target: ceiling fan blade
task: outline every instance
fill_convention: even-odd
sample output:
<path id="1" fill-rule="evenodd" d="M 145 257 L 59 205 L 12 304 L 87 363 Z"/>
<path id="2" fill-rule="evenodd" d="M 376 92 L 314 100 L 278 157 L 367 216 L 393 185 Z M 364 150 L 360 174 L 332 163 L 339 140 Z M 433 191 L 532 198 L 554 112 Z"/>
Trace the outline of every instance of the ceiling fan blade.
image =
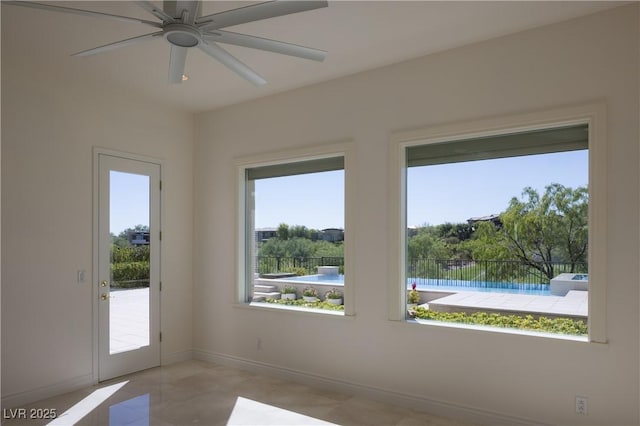
<path id="1" fill-rule="evenodd" d="M 136 22 L 160 28 L 162 25 L 161 23 L 149 21 L 137 18 L 104 13 L 80 9 L 70 8 L 41 3 L 22 1 L 4 1 L 1 3 L 6 4 L 45 10 L 87 16 L 103 18 L 128 22 Z"/>
<path id="2" fill-rule="evenodd" d="M 222 28 L 249 22 L 285 15 L 327 7 L 328 1 L 271 1 L 227 11 L 205 16 L 195 19 L 198 26 L 204 31 Z"/>
<path id="3" fill-rule="evenodd" d="M 174 84 L 182 82 L 186 60 L 188 48 L 172 45 L 170 53 L 170 59 L 168 79 L 169 83 Z"/>
<path id="4" fill-rule="evenodd" d="M 218 30 L 214 32 L 203 34 L 206 40 L 222 43 L 230 44 L 267 51 L 323 62 L 326 56 L 326 51 L 311 48 L 283 42 L 254 36 Z"/>
<path id="5" fill-rule="evenodd" d="M 134 2 L 139 6 L 163 21 L 163 22 L 167 22 L 174 23 L 175 19 L 164 11 L 148 1 L 139 0 Z"/>
<path id="6" fill-rule="evenodd" d="M 258 74 L 251 69 L 246 65 L 213 42 L 201 43 L 198 46 L 201 50 L 220 62 L 236 73 L 257 86 L 266 84 L 266 81 Z"/>
<path id="7" fill-rule="evenodd" d="M 140 43 L 162 35 L 164 32 L 160 31 L 135 37 L 119 41 L 98 47 L 75 53 L 70 56 L 88 56 L 113 50 L 118 48 L 132 45 Z"/>

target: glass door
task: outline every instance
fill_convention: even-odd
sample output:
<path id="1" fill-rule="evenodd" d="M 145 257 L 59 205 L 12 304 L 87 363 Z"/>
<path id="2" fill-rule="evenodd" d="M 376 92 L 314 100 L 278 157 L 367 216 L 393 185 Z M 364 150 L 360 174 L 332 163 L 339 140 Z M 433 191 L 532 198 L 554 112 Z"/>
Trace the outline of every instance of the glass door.
<path id="1" fill-rule="evenodd" d="M 99 381 L 159 365 L 160 361 L 159 295 L 160 245 L 160 165 L 153 163 L 98 153 L 99 180 L 98 223 L 98 281 L 97 286 L 98 308 L 98 359 Z"/>

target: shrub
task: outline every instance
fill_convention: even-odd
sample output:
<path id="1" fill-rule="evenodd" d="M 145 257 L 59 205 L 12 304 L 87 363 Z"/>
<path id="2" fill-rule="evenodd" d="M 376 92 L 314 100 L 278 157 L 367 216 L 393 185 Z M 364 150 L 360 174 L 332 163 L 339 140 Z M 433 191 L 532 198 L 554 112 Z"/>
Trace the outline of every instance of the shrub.
<path id="1" fill-rule="evenodd" d="M 415 318 L 430 320 L 497 327 L 546 332 L 560 334 L 578 335 L 583 336 L 588 335 L 588 328 L 586 322 L 582 320 L 576 320 L 568 318 L 553 318 L 543 317 L 535 318 L 530 315 L 521 316 L 519 315 L 506 315 L 495 313 L 478 312 L 470 314 L 458 312 L 438 312 L 426 309 L 422 307 L 417 307 L 414 312 Z"/>
<path id="2" fill-rule="evenodd" d="M 115 244 L 112 244 L 111 249 L 111 262 L 114 263 L 143 262 L 149 262 L 150 258 L 150 247 L 147 245 L 143 246 L 123 247 L 116 246 Z"/>
<path id="3" fill-rule="evenodd" d="M 407 301 L 408 299 L 408 303 L 413 304 L 418 304 L 420 301 L 420 294 L 416 289 L 416 284 L 414 281 L 412 284 L 412 290 L 409 291 Z"/>
<path id="4" fill-rule="evenodd" d="M 330 299 L 342 299 L 343 297 L 343 293 L 334 288 L 330 289 L 325 295 L 325 298 Z"/>
<path id="5" fill-rule="evenodd" d="M 270 303 L 282 305 L 303 307 L 317 309 L 340 311 L 344 311 L 344 305 L 335 305 L 328 302 L 324 301 L 307 302 L 302 299 L 294 300 L 288 300 L 267 298 L 265 303 Z"/>
<path id="6" fill-rule="evenodd" d="M 284 268 L 284 272 L 296 273 L 294 274 L 297 276 L 301 276 L 310 275 L 308 270 L 306 268 L 302 267 L 286 267 L 288 268 Z"/>
<path id="7" fill-rule="evenodd" d="M 296 287 L 289 285 L 285 285 L 281 291 L 282 294 L 296 294 L 297 290 L 296 291 Z"/>
<path id="8" fill-rule="evenodd" d="M 128 262 L 126 263 L 116 263 L 111 265 L 111 272 L 112 282 L 119 283 L 117 282 L 136 281 L 142 281 L 146 280 L 148 282 L 150 273 L 149 262 Z"/>
<path id="9" fill-rule="evenodd" d="M 315 288 L 308 286 L 303 291 L 303 296 L 310 297 L 318 297 L 318 292 Z"/>
<path id="10" fill-rule="evenodd" d="M 408 303 L 415 304 L 419 303 L 420 301 L 420 295 L 418 291 L 416 290 L 410 290 L 408 294 Z"/>

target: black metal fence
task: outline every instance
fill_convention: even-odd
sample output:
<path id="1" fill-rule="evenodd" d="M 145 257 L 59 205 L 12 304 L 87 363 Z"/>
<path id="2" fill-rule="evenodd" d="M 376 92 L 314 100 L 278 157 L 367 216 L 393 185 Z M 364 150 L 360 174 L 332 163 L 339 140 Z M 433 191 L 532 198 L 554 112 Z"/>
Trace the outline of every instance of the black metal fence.
<path id="1" fill-rule="evenodd" d="M 272 257 L 256 256 L 255 271 L 260 274 L 283 272 L 294 272 L 298 275 L 312 275 L 317 273 L 316 267 L 321 266 L 339 266 L 340 273 L 344 273 L 344 257 Z"/>
<path id="2" fill-rule="evenodd" d="M 551 281 L 549 276 L 554 277 L 562 273 L 588 273 L 588 265 L 584 263 L 576 263 L 554 262 L 540 263 L 541 270 L 518 260 L 489 260 L 477 261 L 453 259 L 409 259 L 407 267 L 407 277 L 438 279 L 473 281 L 508 282 L 518 283 L 547 284 Z"/>
<path id="3" fill-rule="evenodd" d="M 550 281 L 547 274 L 536 268 L 517 260 L 495 260 L 477 261 L 453 259 L 409 259 L 407 266 L 407 277 L 418 278 L 476 281 L 509 282 L 518 283 L 546 284 Z M 340 273 L 344 273 L 344 257 L 272 257 L 256 256 L 255 271 L 260 274 L 283 272 L 293 272 L 298 275 L 315 274 L 317 266 L 340 266 Z M 588 273 L 588 267 L 586 263 L 574 263 L 554 262 L 543 265 L 549 270 L 549 275 L 556 276 L 561 273 Z"/>

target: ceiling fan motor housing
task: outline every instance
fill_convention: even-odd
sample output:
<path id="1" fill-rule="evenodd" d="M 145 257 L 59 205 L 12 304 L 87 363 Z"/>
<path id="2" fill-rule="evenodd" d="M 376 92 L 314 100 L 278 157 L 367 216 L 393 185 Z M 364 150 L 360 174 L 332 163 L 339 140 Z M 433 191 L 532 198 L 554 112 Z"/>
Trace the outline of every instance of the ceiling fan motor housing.
<path id="1" fill-rule="evenodd" d="M 194 47 L 201 43 L 202 39 L 202 34 L 195 26 L 178 23 L 166 25 L 163 29 L 163 35 L 166 40 L 173 45 L 181 47 Z"/>

